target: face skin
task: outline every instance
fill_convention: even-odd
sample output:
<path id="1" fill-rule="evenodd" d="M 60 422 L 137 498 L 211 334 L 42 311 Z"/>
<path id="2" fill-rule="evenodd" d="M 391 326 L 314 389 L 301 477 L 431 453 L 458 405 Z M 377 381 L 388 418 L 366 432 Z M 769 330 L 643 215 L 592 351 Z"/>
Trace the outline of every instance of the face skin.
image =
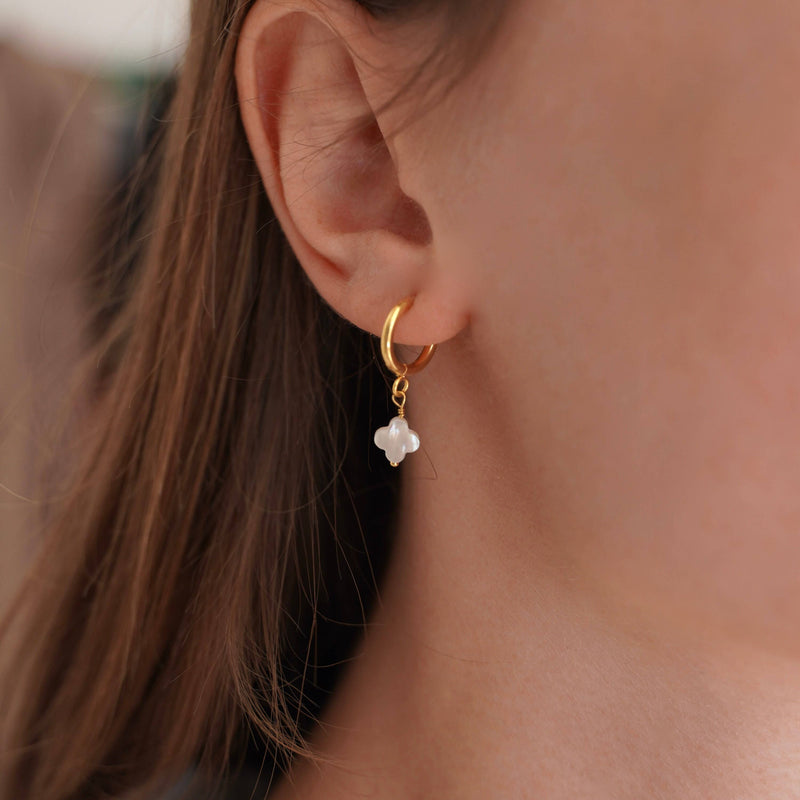
<path id="1" fill-rule="evenodd" d="M 463 151 L 446 147 L 460 126 L 443 127 L 433 163 L 446 163 L 446 184 L 425 167 L 418 174 L 420 196 L 433 195 L 436 186 L 451 199 L 436 233 L 459 240 L 463 268 L 476 287 L 472 329 L 483 386 L 492 392 L 517 444 L 515 450 L 539 498 L 536 523 L 600 592 L 664 617 L 666 623 L 800 655 L 800 297 L 800 47 L 800 7 L 789 2 L 672 3 L 644 12 L 638 2 L 606 4 L 521 3 L 502 45 L 483 71 L 482 111 Z M 473 85 L 463 88 L 451 118 L 465 122 Z"/>
<path id="2" fill-rule="evenodd" d="M 279 217 L 305 268 L 326 299 L 352 321 L 377 334 L 390 307 L 408 293 L 418 300 L 397 326 L 401 342 L 443 341 L 429 367 L 410 379 L 407 413 L 423 447 L 404 461 L 400 540 L 379 611 L 316 740 L 322 752 L 347 768 L 299 771 L 284 796 L 459 797 L 790 797 L 800 778 L 800 125 L 800 5 L 789 0 L 678 0 L 667 4 L 513 1 L 490 48 L 469 78 L 415 123 L 386 142 L 386 156 L 371 173 L 357 172 L 358 143 L 327 159 L 305 160 L 297 131 L 325 134 L 313 116 L 376 109 L 398 77 L 387 65 L 411 61 L 406 39 L 378 34 L 344 0 L 319 17 L 313 4 L 264 4 L 249 22 L 237 69 L 247 135 Z M 261 114 L 291 16 L 297 60 L 290 88 L 319 89 L 315 101 L 287 100 L 276 116 Z M 391 230 L 400 193 L 414 199 L 414 210 Z M 377 119 L 384 133 L 400 118 L 392 110 Z M 349 73 L 342 40 L 358 57 Z M 423 215 L 431 236 L 423 236 L 413 214 Z"/>

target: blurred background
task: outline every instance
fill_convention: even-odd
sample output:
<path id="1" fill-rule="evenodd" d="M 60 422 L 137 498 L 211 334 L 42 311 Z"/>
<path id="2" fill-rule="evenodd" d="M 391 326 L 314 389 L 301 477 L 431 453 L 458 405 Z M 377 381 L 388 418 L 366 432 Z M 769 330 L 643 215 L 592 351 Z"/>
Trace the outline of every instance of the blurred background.
<path id="1" fill-rule="evenodd" d="M 188 0 L 0 0 L 0 613 L 12 593 L 36 538 L 37 490 L 33 483 L 33 467 L 57 446 L 48 429 L 60 412 L 59 402 L 80 344 L 77 331 L 85 324 L 84 293 L 104 243 L 97 221 L 141 154 L 152 122 L 154 91 L 180 62 L 188 29 Z"/>

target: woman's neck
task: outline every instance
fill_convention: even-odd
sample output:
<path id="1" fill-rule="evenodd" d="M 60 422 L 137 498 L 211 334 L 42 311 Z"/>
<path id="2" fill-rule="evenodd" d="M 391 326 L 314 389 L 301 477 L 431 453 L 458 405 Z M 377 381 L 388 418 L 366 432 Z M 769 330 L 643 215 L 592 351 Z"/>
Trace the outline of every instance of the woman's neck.
<path id="1" fill-rule="evenodd" d="M 340 764 L 300 765 L 275 795 L 281 800 L 335 800 L 365 796 L 377 800 L 440 797 L 590 798 L 597 800 L 650 797 L 713 800 L 796 796 L 800 780 L 800 673 L 795 663 L 727 649 L 707 638 L 682 636 L 611 603 L 589 588 L 557 545 L 557 532 L 544 530 L 538 521 L 536 493 L 507 477 L 524 472 L 502 467 L 486 445 L 486 428 L 458 419 L 430 393 L 412 418 L 436 459 L 427 461 L 423 450 L 403 462 L 403 489 L 397 546 L 374 615 L 313 740 L 323 756 Z M 460 436 L 446 436 L 448 421 Z"/>

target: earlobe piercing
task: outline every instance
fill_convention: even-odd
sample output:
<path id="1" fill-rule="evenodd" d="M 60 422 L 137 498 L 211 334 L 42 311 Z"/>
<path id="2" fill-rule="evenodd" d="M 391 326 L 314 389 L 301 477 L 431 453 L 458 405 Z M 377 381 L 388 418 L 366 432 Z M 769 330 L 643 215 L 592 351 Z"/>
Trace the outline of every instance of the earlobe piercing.
<path id="1" fill-rule="evenodd" d="M 407 453 L 412 453 L 419 449 L 420 441 L 418 434 L 409 428 L 405 415 L 406 394 L 409 387 L 408 375 L 422 369 L 430 360 L 436 348 L 435 344 L 426 345 L 413 363 L 406 364 L 397 359 L 393 347 L 394 327 L 400 315 L 412 306 L 414 298 L 408 297 L 392 308 L 385 321 L 381 336 L 381 353 L 386 366 L 396 377 L 392 387 L 392 400 L 398 409 L 397 414 L 387 426 L 379 428 L 374 435 L 375 444 L 382 449 L 393 467 L 397 467 Z"/>

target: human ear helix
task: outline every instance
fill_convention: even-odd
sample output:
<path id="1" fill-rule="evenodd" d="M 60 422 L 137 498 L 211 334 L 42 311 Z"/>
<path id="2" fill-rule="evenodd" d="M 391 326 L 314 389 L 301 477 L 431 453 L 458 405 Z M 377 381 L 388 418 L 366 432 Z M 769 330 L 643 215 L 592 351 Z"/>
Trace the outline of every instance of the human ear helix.
<path id="1" fill-rule="evenodd" d="M 392 387 L 392 400 L 398 409 L 397 414 L 387 426 L 379 428 L 374 435 L 375 444 L 382 449 L 393 467 L 397 467 L 407 453 L 412 453 L 419 449 L 420 439 L 417 433 L 409 428 L 405 415 L 406 394 L 409 387 L 408 375 L 419 371 L 428 364 L 436 348 L 435 344 L 426 345 L 416 359 L 410 365 L 400 361 L 395 355 L 393 341 L 394 328 L 399 316 L 413 305 L 414 297 L 408 297 L 392 308 L 385 321 L 381 336 L 381 353 L 386 366 L 396 377 Z"/>

